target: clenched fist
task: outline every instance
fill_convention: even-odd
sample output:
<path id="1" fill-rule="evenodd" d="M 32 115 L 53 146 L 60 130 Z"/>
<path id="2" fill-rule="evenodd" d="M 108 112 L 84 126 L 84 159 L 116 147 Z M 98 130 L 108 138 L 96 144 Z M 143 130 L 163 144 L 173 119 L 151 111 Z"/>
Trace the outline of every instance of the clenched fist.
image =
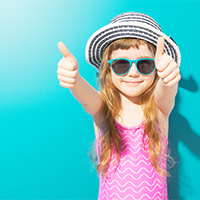
<path id="1" fill-rule="evenodd" d="M 60 84 L 62 87 L 69 88 L 73 88 L 77 81 L 77 77 L 79 76 L 78 66 L 78 62 L 74 56 L 72 55 L 64 44 L 65 43 L 59 42 L 57 46 L 58 46 L 59 50 L 60 50 L 64 57 L 58 62 L 58 68 L 57 72 L 58 76 L 57 76 L 60 82 Z"/>
<path id="2" fill-rule="evenodd" d="M 179 81 L 181 78 L 180 71 L 177 63 L 173 60 L 174 59 L 165 53 L 164 52 L 164 38 L 160 37 L 158 39 L 157 45 L 157 49 L 155 59 L 157 71 L 158 76 L 161 78 L 165 85 L 170 86 L 172 86 L 179 82 Z"/>

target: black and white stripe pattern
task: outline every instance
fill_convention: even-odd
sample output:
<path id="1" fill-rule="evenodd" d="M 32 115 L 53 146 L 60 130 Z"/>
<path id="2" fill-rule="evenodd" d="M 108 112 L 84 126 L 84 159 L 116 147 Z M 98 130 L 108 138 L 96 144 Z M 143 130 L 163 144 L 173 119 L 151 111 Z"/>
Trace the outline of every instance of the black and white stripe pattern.
<path id="1" fill-rule="evenodd" d="M 171 38 L 166 36 L 161 30 L 160 26 L 150 17 L 146 15 L 139 13 L 132 13 L 128 13 L 120 14 L 111 20 L 111 22 L 94 33 L 89 39 L 86 46 L 86 59 L 88 63 L 92 65 L 96 68 L 99 69 L 101 62 L 102 56 L 105 49 L 109 44 L 115 40 L 122 38 L 138 38 L 147 41 L 156 46 L 158 37 L 161 36 L 165 38 L 165 46 L 164 51 L 173 58 L 178 65 L 180 65 L 181 55 L 180 57 L 180 52 L 178 47 Z"/>
<path id="2" fill-rule="evenodd" d="M 141 13 L 137 13 L 127 12 L 129 13 L 124 13 L 117 16 L 112 19 L 109 24 L 117 23 L 128 22 L 142 22 L 147 24 L 151 26 L 156 29 L 160 30 L 162 32 L 161 28 L 157 22 L 152 18 L 151 17 Z"/>

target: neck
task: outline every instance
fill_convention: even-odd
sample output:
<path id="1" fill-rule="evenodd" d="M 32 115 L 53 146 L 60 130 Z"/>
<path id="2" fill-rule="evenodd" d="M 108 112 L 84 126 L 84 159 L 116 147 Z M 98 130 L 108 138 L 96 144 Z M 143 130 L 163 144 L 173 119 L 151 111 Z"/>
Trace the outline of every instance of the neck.
<path id="1" fill-rule="evenodd" d="M 143 113 L 142 108 L 140 104 L 140 98 L 136 97 L 138 98 L 130 97 L 130 98 L 121 94 L 121 97 L 122 109 L 120 113 L 120 117 L 116 120 L 123 125 L 128 126 L 130 126 L 137 125 L 141 123 L 143 119 Z"/>
<path id="2" fill-rule="evenodd" d="M 140 102 L 141 98 L 142 97 L 129 97 L 125 96 L 122 94 L 120 94 L 121 98 L 122 106 L 122 108 L 124 108 L 128 107 L 129 108 L 141 106 Z"/>

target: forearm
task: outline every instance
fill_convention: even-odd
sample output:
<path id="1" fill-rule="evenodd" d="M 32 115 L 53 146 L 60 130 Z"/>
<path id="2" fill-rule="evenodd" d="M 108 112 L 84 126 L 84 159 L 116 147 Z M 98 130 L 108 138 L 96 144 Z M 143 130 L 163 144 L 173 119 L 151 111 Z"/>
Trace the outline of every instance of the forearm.
<path id="1" fill-rule="evenodd" d="M 102 102 L 102 100 L 99 92 L 92 87 L 88 82 L 79 75 L 78 74 L 74 87 L 70 88 L 70 90 L 73 95 L 82 105 L 86 111 L 87 112 L 92 115 L 96 114 L 101 106 Z"/>
<path id="2" fill-rule="evenodd" d="M 175 97 L 177 93 L 178 87 L 178 83 L 174 84 L 173 86 L 169 86 L 165 84 L 164 83 L 161 79 L 158 82 L 155 92 L 155 98 L 157 105 L 164 114 L 169 114 L 173 108 L 174 107 L 174 103 Z"/>
<path id="3" fill-rule="evenodd" d="M 172 86 L 167 86 L 169 85 L 164 84 L 164 82 L 160 79 L 158 82 L 155 92 L 155 96 L 157 100 L 160 100 L 166 102 L 166 103 L 173 100 L 175 97 L 177 93 L 178 85 L 178 83 L 176 83 L 176 84 Z"/>

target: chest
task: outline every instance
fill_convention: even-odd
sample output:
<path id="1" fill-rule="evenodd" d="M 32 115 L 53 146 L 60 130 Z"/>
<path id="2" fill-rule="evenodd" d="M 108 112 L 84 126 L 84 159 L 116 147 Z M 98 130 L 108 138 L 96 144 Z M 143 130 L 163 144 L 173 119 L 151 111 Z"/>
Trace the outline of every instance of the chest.
<path id="1" fill-rule="evenodd" d="M 144 121 L 144 117 L 143 113 L 142 108 L 137 108 L 139 109 L 127 109 L 121 112 L 120 117 L 117 119 L 116 119 L 118 123 L 126 127 L 131 127 L 136 126 L 140 124 Z"/>

